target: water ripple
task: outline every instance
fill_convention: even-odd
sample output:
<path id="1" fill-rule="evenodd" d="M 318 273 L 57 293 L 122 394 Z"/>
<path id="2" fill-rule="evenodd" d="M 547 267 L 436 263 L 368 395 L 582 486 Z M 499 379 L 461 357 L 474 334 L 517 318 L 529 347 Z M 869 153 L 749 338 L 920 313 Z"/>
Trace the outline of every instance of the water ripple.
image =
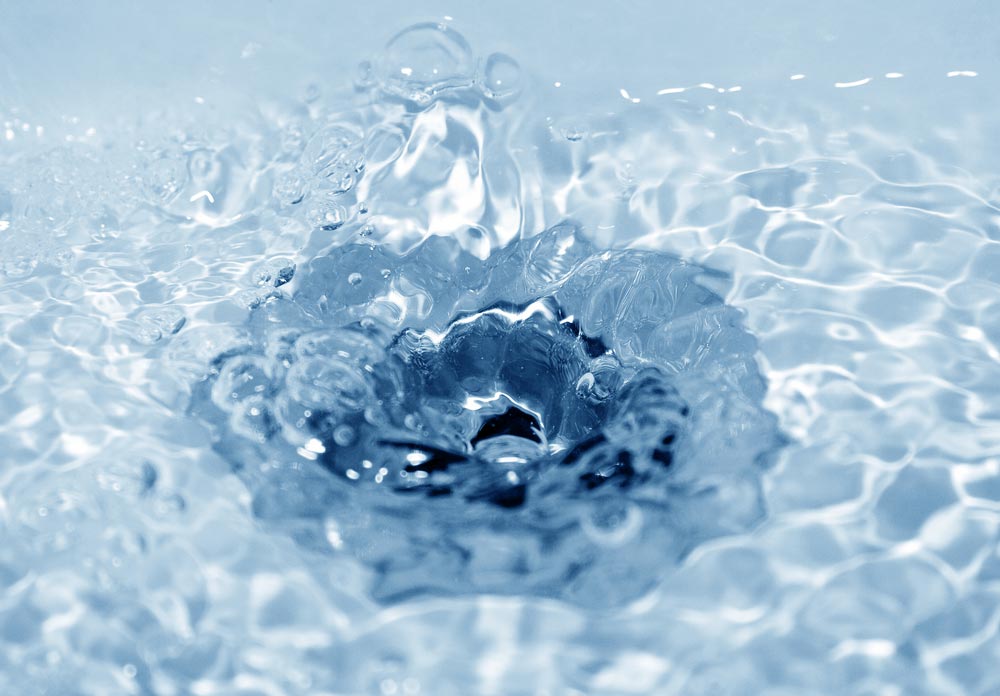
<path id="1" fill-rule="evenodd" d="M 512 57 L 496 53 L 481 60 L 452 27 L 427 23 L 400 33 L 343 92 L 324 90 L 233 115 L 178 107 L 92 128 L 18 115 L 33 126 L 0 149 L 0 603 L 0 687 L 7 693 L 713 693 L 994 693 L 997 638 L 1000 304 L 995 273 L 998 199 L 996 119 L 972 110 L 944 126 L 916 126 L 896 110 L 774 100 L 705 88 L 626 103 L 613 115 L 550 104 Z M 760 491 L 760 498 L 734 523 L 682 492 L 683 514 L 645 522 L 633 539 L 629 505 L 676 474 L 659 471 L 623 490 L 607 487 L 626 467 L 537 468 L 518 507 L 517 485 L 488 467 L 454 481 L 451 496 L 383 491 L 378 467 L 314 466 L 327 449 L 349 452 L 375 442 L 370 423 L 355 412 L 376 388 L 356 369 L 314 360 L 348 335 L 335 329 L 376 316 L 345 351 L 347 361 L 399 347 L 396 376 L 429 387 L 413 360 L 432 368 L 470 356 L 444 339 L 498 320 L 491 310 L 519 316 L 537 299 L 539 312 L 500 322 L 504 331 L 526 331 L 552 358 L 545 373 L 571 401 L 626 392 L 650 362 L 655 405 L 717 410 L 697 432 L 709 439 L 730 423 L 759 434 L 769 411 L 791 441 L 767 472 L 749 466 L 743 440 L 715 491 Z M 520 384 L 510 403 L 465 384 L 472 408 L 437 415 L 452 431 L 423 431 L 415 448 L 391 412 L 394 443 L 371 447 L 414 477 L 461 434 L 468 455 L 490 461 L 499 437 L 526 463 L 565 458 L 586 436 L 563 433 L 537 379 Z M 688 297 L 694 286 L 645 280 L 619 286 L 645 335 L 607 333 L 612 316 L 594 288 L 562 297 L 555 290 L 586 276 L 587 263 L 701 272 L 710 309 L 691 323 L 717 338 L 686 343 L 734 351 L 734 363 L 710 354 L 685 390 L 667 344 L 689 327 L 641 314 Z M 515 578 L 503 538 L 487 520 L 520 520 L 544 500 L 627 501 L 608 529 L 574 517 L 553 537 L 576 548 L 560 554 L 538 544 L 526 572 Z M 300 426 L 285 468 L 262 467 L 285 436 L 288 418 L 267 409 L 292 392 L 326 409 L 354 412 L 354 421 Z M 578 556 L 615 579 L 580 592 L 539 574 L 544 567 L 564 571 Z M 186 410 L 194 404 L 249 403 L 214 432 Z M 685 448 L 681 434 L 675 460 L 699 479 L 712 447 Z M 465 548 L 491 552 L 471 564 L 442 565 L 449 543 L 464 535 Z M 429 570 L 453 572 L 439 599 L 413 596 Z M 568 219 L 582 254 L 552 230 Z M 885 81 L 836 92 L 869 96 Z M 317 514 L 282 517 L 264 513 L 311 507 Z M 512 364 L 496 343 L 490 370 Z M 657 461 L 648 447 L 629 466 Z M 612 357 L 586 352 L 599 339 Z M 615 452 L 643 450 L 642 437 Z M 357 535 L 383 524 L 380 538 Z M 676 539 L 698 539 L 677 554 Z"/>

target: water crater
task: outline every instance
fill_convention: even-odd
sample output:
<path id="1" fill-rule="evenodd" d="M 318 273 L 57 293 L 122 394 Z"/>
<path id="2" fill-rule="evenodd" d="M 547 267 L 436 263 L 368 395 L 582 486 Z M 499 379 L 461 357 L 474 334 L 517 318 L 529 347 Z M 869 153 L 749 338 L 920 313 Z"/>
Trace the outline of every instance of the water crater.
<path id="1" fill-rule="evenodd" d="M 306 543 L 324 551 L 353 553 L 375 571 L 374 596 L 387 602 L 419 594 L 532 593 L 603 607 L 640 597 L 699 542 L 750 528 L 764 516 L 759 476 L 782 441 L 774 417 L 761 406 L 766 386 L 755 363 L 756 342 L 721 296 L 726 277 L 659 251 L 598 251 L 577 224 L 565 222 L 476 259 L 453 238 L 434 237 L 401 254 L 372 242 L 339 244 L 311 260 L 288 283 L 295 291 L 272 295 L 251 311 L 246 345 L 218 356 L 196 395 L 193 409 L 214 426 L 217 448 L 252 486 L 256 516 L 288 527 Z M 443 278 L 434 267 L 459 261 L 464 272 Z"/>

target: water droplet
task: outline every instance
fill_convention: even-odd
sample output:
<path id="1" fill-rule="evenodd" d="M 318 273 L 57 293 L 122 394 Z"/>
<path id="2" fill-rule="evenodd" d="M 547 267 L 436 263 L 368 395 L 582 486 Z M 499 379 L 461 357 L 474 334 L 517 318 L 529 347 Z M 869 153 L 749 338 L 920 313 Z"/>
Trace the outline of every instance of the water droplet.
<path id="1" fill-rule="evenodd" d="M 358 285 L 362 282 L 363 276 L 359 273 L 355 272 L 348 275 L 348 281 L 353 287 Z"/>

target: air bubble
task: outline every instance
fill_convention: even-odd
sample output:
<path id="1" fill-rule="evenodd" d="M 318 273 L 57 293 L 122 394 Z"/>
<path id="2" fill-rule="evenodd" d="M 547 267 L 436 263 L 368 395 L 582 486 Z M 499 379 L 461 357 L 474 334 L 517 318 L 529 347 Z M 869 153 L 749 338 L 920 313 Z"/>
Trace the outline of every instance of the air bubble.
<path id="1" fill-rule="evenodd" d="M 420 23 L 403 30 L 389 41 L 378 64 L 378 76 L 383 89 L 390 93 L 421 105 L 427 105 L 442 91 L 472 85 L 474 78 L 474 60 L 471 48 L 462 35 L 446 25 L 431 23 Z"/>
<path id="2" fill-rule="evenodd" d="M 267 300 L 275 295 L 274 291 L 269 288 L 262 288 L 258 287 L 241 290 L 235 296 L 235 301 L 242 307 L 249 310 L 255 309 L 260 306 Z"/>
<path id="3" fill-rule="evenodd" d="M 306 187 L 305 181 L 298 170 L 289 170 L 279 175 L 275 181 L 273 188 L 273 193 L 276 199 L 283 205 L 292 205 L 300 203 L 305 195 Z"/>
<path id="4" fill-rule="evenodd" d="M 859 331 L 853 326 L 849 324 L 841 322 L 833 322 L 827 328 L 827 333 L 835 339 L 843 341 L 854 341 L 859 340 L 861 336 Z"/>
<path id="5" fill-rule="evenodd" d="M 229 422 L 233 431 L 253 441 L 260 443 L 266 442 L 279 432 L 279 422 L 273 412 L 270 400 L 258 394 L 237 403 L 232 410 Z"/>
<path id="6" fill-rule="evenodd" d="M 340 330 L 336 331 L 321 331 L 302 335 L 295 341 L 292 351 L 296 358 L 303 358 L 329 356 L 334 356 L 351 361 L 358 366 L 377 360 L 381 354 L 381 346 L 364 332 L 356 330 Z"/>
<path id="7" fill-rule="evenodd" d="M 147 344 L 153 344 L 168 336 L 178 333 L 186 322 L 186 316 L 181 308 L 173 307 L 162 307 L 143 311 L 137 319 L 139 327 L 136 337 L 139 342 Z"/>
<path id="8" fill-rule="evenodd" d="M 148 460 L 137 463 L 117 461 L 112 461 L 99 468 L 95 475 L 98 485 L 103 489 L 113 491 L 119 494 L 138 498 L 152 490 L 156 484 L 158 474 L 156 469 Z"/>
<path id="9" fill-rule="evenodd" d="M 350 285 L 355 286 L 359 285 L 363 281 L 363 276 L 359 273 L 355 272 L 348 275 L 348 281 Z"/>
<path id="10" fill-rule="evenodd" d="M 223 165 L 216 152 L 206 147 L 192 151 L 188 156 L 188 172 L 194 184 L 198 187 L 203 188 L 217 182 L 223 175 Z"/>
<path id="11" fill-rule="evenodd" d="M 521 68 L 517 61 L 505 53 L 492 53 L 484 62 L 478 81 L 479 88 L 487 98 L 507 104 L 517 98 L 521 91 L 523 79 Z"/>
<path id="12" fill-rule="evenodd" d="M 570 142 L 579 142 L 587 138 L 590 134 L 591 128 L 586 117 L 579 115 L 574 116 L 569 116 L 558 120 L 556 124 L 552 126 L 553 132 L 564 139 Z"/>
<path id="13" fill-rule="evenodd" d="M 50 256 L 50 260 L 52 264 L 60 268 L 66 268 L 70 266 L 75 258 L 74 250 L 67 248 L 62 248 L 53 252 Z"/>
<path id="14" fill-rule="evenodd" d="M 335 231 L 345 224 L 348 218 L 348 213 L 344 206 L 328 201 L 322 200 L 317 202 L 309 211 L 308 218 L 309 223 L 314 227 L 327 231 Z"/>
<path id="15" fill-rule="evenodd" d="M 363 91 L 369 89 L 375 85 L 377 81 L 373 64 L 369 60 L 364 60 L 359 63 L 356 69 L 355 78 L 354 82 L 356 89 Z"/>
<path id="16" fill-rule="evenodd" d="M 183 514 L 187 508 L 187 503 L 185 498 L 181 494 L 173 492 L 166 492 L 154 498 L 151 507 L 151 512 L 153 517 L 164 520 L 168 520 L 175 519 Z"/>
<path id="17" fill-rule="evenodd" d="M 38 265 L 38 260 L 35 256 L 20 255 L 5 259 L 0 264 L 0 271 L 9 278 L 16 279 L 24 278 L 32 274 Z"/>
<path id="18" fill-rule="evenodd" d="M 404 135 L 396 126 L 388 125 L 382 125 L 375 128 L 370 132 L 365 147 L 366 160 L 376 169 L 386 167 L 397 159 L 402 153 L 405 147 L 406 139 Z"/>
<path id="19" fill-rule="evenodd" d="M 365 168 L 365 159 L 363 149 L 363 134 L 353 126 L 346 124 L 334 124 L 324 128 L 311 138 L 302 155 L 302 163 L 317 179 L 317 186 L 333 195 L 342 194 L 352 189 Z"/>
<path id="20" fill-rule="evenodd" d="M 254 283 L 259 286 L 281 287 L 287 283 L 293 278 L 296 267 L 294 261 L 285 257 L 274 257 L 258 265 L 255 269 L 252 275 Z"/>
<path id="21" fill-rule="evenodd" d="M 523 278 L 528 291 L 534 293 L 538 292 L 565 279 L 579 263 L 593 253 L 593 248 L 578 232 L 577 228 L 571 224 L 559 224 L 545 231 L 530 241 L 530 251 L 523 267 Z"/>
<path id="22" fill-rule="evenodd" d="M 218 407 L 226 411 L 231 411 L 240 403 L 254 396 L 267 395 L 272 385 L 271 378 L 272 374 L 271 365 L 265 358 L 241 356 L 227 362 L 220 372 L 212 388 L 212 400 Z"/>
<path id="23" fill-rule="evenodd" d="M 307 104 L 311 104 L 317 101 L 321 95 L 321 89 L 319 84 L 310 82 L 306 87 L 304 92 L 303 99 Z"/>
<path id="24" fill-rule="evenodd" d="M 591 510 L 586 511 L 581 516 L 581 528 L 590 540 L 603 547 L 619 547 L 633 540 L 641 530 L 643 517 L 641 509 L 633 504 L 623 504 L 613 502 L 602 502 L 604 503 Z"/>
<path id="25" fill-rule="evenodd" d="M 147 163 L 142 175 L 142 184 L 145 192 L 152 203 L 165 204 L 171 202 L 186 184 L 188 175 L 185 162 L 181 159 L 164 155 Z"/>
<path id="26" fill-rule="evenodd" d="M 362 374 L 351 366 L 339 360 L 323 358 L 312 358 L 295 363 L 286 375 L 286 382 L 290 395 L 303 406 L 330 411 L 359 412 L 363 410 L 370 394 L 370 388 Z"/>
<path id="27" fill-rule="evenodd" d="M 347 425 L 341 425 L 334 429 L 334 441 L 338 446 L 347 447 L 354 443 L 356 436 L 354 429 Z"/>
<path id="28" fill-rule="evenodd" d="M 301 152 L 305 145 L 305 136 L 302 128 L 298 123 L 294 122 L 289 124 L 281 130 L 280 138 L 281 150 L 286 154 L 298 156 Z"/>

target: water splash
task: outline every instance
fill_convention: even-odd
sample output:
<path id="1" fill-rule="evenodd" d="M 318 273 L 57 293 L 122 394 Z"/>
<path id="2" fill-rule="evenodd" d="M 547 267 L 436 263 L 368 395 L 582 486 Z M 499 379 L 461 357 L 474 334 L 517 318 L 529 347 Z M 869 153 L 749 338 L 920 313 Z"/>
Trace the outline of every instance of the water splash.
<path id="1" fill-rule="evenodd" d="M 565 223 L 495 251 L 484 261 L 466 254 L 452 238 L 436 237 L 401 255 L 367 243 L 338 245 L 309 262 L 296 277 L 294 295 L 272 297 L 253 312 L 247 349 L 220 356 L 196 398 L 195 411 L 217 427 L 218 448 L 252 484 L 256 515 L 272 520 L 308 519 L 336 533 L 336 546 L 352 552 L 377 569 L 376 596 L 393 601 L 419 593 L 539 593 L 597 606 L 620 604 L 648 590 L 676 560 L 705 538 L 745 530 L 762 517 L 759 473 L 780 441 L 774 418 L 761 407 L 765 386 L 755 364 L 756 343 L 718 293 L 722 277 L 663 253 L 628 251 L 598 253 L 573 224 Z M 460 273 L 436 273 L 443 258 Z"/>
<path id="2" fill-rule="evenodd" d="M 5 177 L 0 192 L 0 437 L 4 474 L 0 487 L 0 690 L 12 693 L 231 693 L 234 682 L 267 693 L 512 693 L 531 690 L 680 694 L 720 691 L 993 693 L 997 554 L 995 413 L 998 356 L 996 119 L 984 113 L 935 127 L 880 110 L 876 81 L 860 103 L 786 104 L 757 89 L 722 93 L 704 86 L 607 113 L 579 103 L 560 106 L 506 58 L 467 59 L 448 31 L 424 27 L 419 34 L 445 43 L 403 67 L 422 67 L 417 84 L 390 83 L 382 57 L 372 60 L 345 94 L 326 82 L 277 103 L 184 108 L 102 123 L 45 123 L 44 136 L 9 114 L 18 136 L 0 152 Z M 752 456 L 777 444 L 759 374 L 768 375 L 767 404 L 795 438 L 766 475 Z M 643 594 L 622 611 L 593 611 Z M 754 527 L 765 495 L 768 523 Z"/>

